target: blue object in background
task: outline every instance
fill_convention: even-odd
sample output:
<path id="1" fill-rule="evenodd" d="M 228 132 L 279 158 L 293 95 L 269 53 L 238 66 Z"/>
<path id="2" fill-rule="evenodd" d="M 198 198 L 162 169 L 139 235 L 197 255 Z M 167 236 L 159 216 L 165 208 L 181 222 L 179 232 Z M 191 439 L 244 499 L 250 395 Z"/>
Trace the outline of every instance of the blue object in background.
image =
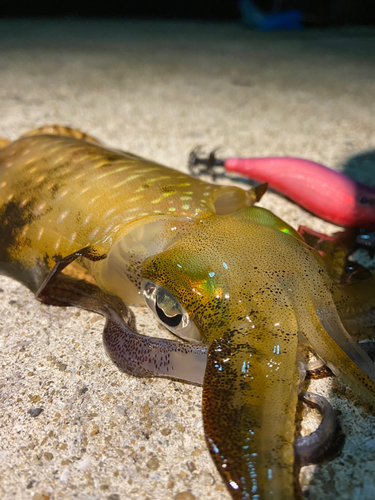
<path id="1" fill-rule="evenodd" d="M 238 7 L 240 11 L 243 22 L 248 26 L 263 31 L 288 30 L 298 30 L 303 28 L 302 19 L 302 12 L 299 10 L 289 10 L 267 14 L 263 12 L 249 0 L 239 0 Z"/>

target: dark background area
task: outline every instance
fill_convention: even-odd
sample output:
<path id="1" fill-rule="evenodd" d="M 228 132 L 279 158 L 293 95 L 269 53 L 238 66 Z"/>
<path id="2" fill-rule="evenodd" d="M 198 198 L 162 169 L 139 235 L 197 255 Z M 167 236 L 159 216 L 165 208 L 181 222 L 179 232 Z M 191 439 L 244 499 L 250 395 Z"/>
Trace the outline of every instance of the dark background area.
<path id="1" fill-rule="evenodd" d="M 241 19 L 237 5 L 237 0 L 187 0 L 183 1 L 159 0 L 135 0 L 131 1 L 107 0 L 66 0 L 62 2 L 39 0 L 25 2 L 24 0 L 14 0 L 10 2 L 2 2 L 0 17 L 104 17 L 158 19 L 183 19 L 232 21 Z M 253 0 L 265 12 L 289 9 L 299 9 L 303 12 L 305 24 L 309 25 L 334 26 L 352 24 L 375 24 L 375 0 Z"/>

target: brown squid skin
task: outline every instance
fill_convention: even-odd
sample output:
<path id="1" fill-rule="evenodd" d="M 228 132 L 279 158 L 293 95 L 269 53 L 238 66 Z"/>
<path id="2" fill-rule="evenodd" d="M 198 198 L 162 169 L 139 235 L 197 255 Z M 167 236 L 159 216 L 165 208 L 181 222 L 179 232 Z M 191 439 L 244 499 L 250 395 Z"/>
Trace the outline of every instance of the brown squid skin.
<path id="1" fill-rule="evenodd" d="M 295 416 L 300 378 L 297 363 L 298 329 L 293 309 L 293 300 L 287 290 L 283 293 L 284 281 L 291 280 L 293 271 L 287 261 L 281 257 L 271 273 L 266 278 L 262 270 L 271 266 L 267 243 L 298 242 L 296 238 L 250 220 L 246 209 L 240 212 L 205 222 L 194 234 L 194 240 L 188 236 L 179 241 L 163 254 L 151 258 L 144 263 L 144 275 L 155 280 L 174 293 L 187 310 L 196 311 L 203 308 L 196 321 L 203 337 L 209 344 L 207 365 L 203 388 L 203 415 L 205 431 L 210 452 L 234 499 L 259 498 L 289 499 L 294 497 L 294 462 Z M 247 253 L 236 251 L 244 245 L 248 248 Z M 249 239 L 248 226 L 252 226 L 253 237 Z M 261 230 L 266 239 L 257 238 Z M 237 279 L 230 280 L 233 273 Z"/>
<path id="2" fill-rule="evenodd" d="M 169 224 L 167 244 L 158 252 L 143 256 L 134 268 L 134 283 L 140 283 L 140 276 L 167 289 L 188 313 L 199 333 L 208 355 L 203 385 L 203 414 L 207 443 L 213 458 L 234 499 L 286 500 L 294 497 L 294 461 L 295 417 L 299 383 L 297 343 L 302 337 L 338 376 L 366 401 L 375 404 L 375 368 L 367 355 L 349 336 L 344 326 L 355 320 L 359 312 L 369 318 L 365 326 L 374 323 L 369 313 L 375 306 L 374 277 L 347 286 L 337 285 L 330 274 L 327 262 L 290 227 L 267 210 L 251 206 L 257 197 L 238 188 L 214 186 L 128 153 L 104 148 L 92 138 L 80 132 L 59 127 L 48 127 L 32 132 L 12 143 L 0 142 L 0 234 L 0 272 L 20 281 L 51 304 L 70 303 L 98 311 L 98 293 L 85 286 L 73 299 L 74 289 L 63 280 L 53 286 L 48 282 L 61 261 L 69 262 L 77 257 L 82 269 L 91 274 L 102 291 L 122 297 L 122 289 L 104 273 L 116 246 L 133 233 L 156 224 Z M 205 351 L 183 344 L 173 377 L 200 383 L 202 373 L 189 376 L 189 363 L 199 358 L 206 362 Z M 125 370 L 136 375 L 147 373 L 161 375 L 158 360 L 150 366 L 146 364 L 140 372 L 138 360 L 128 359 Z M 110 326 L 107 347 L 118 367 L 123 360 L 115 338 L 116 326 Z M 156 360 L 166 351 L 171 358 L 180 347 L 151 345 Z M 125 337 L 143 347 L 142 339 L 124 330 Z M 121 318 L 112 321 L 108 307 L 108 325 L 118 324 Z"/>
<path id="3" fill-rule="evenodd" d="M 234 499 L 294 499 L 294 452 L 295 418 L 299 380 L 297 349 L 300 333 L 305 334 L 308 342 L 339 376 L 367 401 L 375 403 L 375 372 L 373 364 L 357 345 L 347 342 L 336 310 L 336 316 L 329 310 L 334 307 L 332 296 L 345 301 L 342 291 L 334 282 L 326 270 L 323 259 L 269 212 L 253 206 L 221 217 L 214 216 L 201 222 L 194 231 L 185 235 L 163 252 L 144 261 L 142 274 L 170 291 L 191 315 L 201 334 L 203 340 L 209 345 L 207 365 L 203 387 L 203 416 L 207 443 L 213 458 Z M 321 321 L 318 316 L 319 307 L 324 304 Z M 322 326 L 322 322 L 332 330 L 329 335 Z M 362 359 L 367 372 L 362 372 Z"/>
<path id="4" fill-rule="evenodd" d="M 293 444 L 295 437 L 294 419 L 296 410 L 299 377 L 295 364 L 297 344 L 297 335 L 285 347 L 281 341 L 278 345 L 285 351 L 278 362 L 285 365 L 277 372 L 271 373 L 267 364 L 272 363 L 275 344 L 272 338 L 272 329 L 262 332 L 269 341 L 267 346 L 262 340 L 262 349 L 258 348 L 256 341 L 250 349 L 244 335 L 230 333 L 210 346 L 203 391 L 203 416 L 208 446 L 217 467 L 224 478 L 234 499 L 257 498 L 270 498 L 287 499 L 294 498 L 293 472 L 294 468 L 294 455 Z M 279 388 L 273 391 L 272 386 Z"/>
<path id="5" fill-rule="evenodd" d="M 38 289 L 45 276 L 56 262 L 86 246 L 90 247 L 94 262 L 107 255 L 114 243 L 131 229 L 149 222 L 173 218 L 193 219 L 207 217 L 213 212 L 215 200 L 220 196 L 237 197 L 240 204 L 246 205 L 248 195 L 239 188 L 214 186 L 135 155 L 105 148 L 84 133 L 63 127 L 53 126 L 33 131 L 0 149 L 0 236 L 2 243 L 0 250 L 0 268 L 1 272 L 17 279 L 34 291 Z M 103 289 L 107 285 L 102 282 L 98 267 L 90 269 Z"/>

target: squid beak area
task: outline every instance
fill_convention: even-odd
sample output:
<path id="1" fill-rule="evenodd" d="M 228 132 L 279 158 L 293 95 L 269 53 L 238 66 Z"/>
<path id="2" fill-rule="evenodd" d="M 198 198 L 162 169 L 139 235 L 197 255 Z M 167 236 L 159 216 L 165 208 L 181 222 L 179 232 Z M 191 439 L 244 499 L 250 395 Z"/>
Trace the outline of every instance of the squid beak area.
<path id="1" fill-rule="evenodd" d="M 293 391 L 290 383 L 286 390 L 278 383 L 267 385 L 265 370 L 259 365 L 265 363 L 262 355 L 260 364 L 256 361 L 250 366 L 249 360 L 258 357 L 247 343 L 240 346 L 227 340 L 219 339 L 213 342 L 208 351 L 208 359 L 203 388 L 203 417 L 206 439 L 212 458 L 234 500 L 255 499 L 292 499 L 296 497 L 296 474 L 294 449 L 295 417 L 298 387 Z M 280 391 L 285 393 L 285 397 L 273 397 Z"/>

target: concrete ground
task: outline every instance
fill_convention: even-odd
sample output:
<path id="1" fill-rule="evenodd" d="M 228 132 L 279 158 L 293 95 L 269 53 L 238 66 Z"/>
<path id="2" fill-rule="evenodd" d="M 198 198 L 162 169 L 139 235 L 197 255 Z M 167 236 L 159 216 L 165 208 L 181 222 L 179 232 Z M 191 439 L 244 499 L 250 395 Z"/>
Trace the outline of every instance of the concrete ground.
<path id="1" fill-rule="evenodd" d="M 58 123 L 80 128 L 108 143 L 185 171 L 189 150 L 201 143 L 209 150 L 221 145 L 224 155 L 290 155 L 306 157 L 347 172 L 354 177 L 374 184 L 375 160 L 375 28 L 264 34 L 250 32 L 235 24 L 216 24 L 167 22 L 67 21 L 0 21 L 0 136 L 11 138 L 40 125 Z M 4 276 L 0 280 L 0 497 L 4 499 L 157 500 L 230 499 L 210 458 L 204 440 L 201 413 L 201 388 L 187 384 L 155 379 L 137 379 L 120 373 L 107 358 L 101 344 L 102 317 L 79 310 L 48 307 L 39 304 L 28 290 Z M 322 465 L 305 467 L 300 474 L 305 499 L 369 500 L 375 498 L 375 418 L 353 393 L 336 380 L 315 381 L 311 387 L 328 398 L 339 414 L 346 441 L 341 456 Z M 262 203 L 293 225 L 305 224 L 317 230 L 332 232 L 335 227 L 314 217 L 275 193 L 267 193 Z M 139 332 L 165 334 L 146 310 L 135 308 Z M 308 432 L 316 423 L 316 416 L 306 411 L 303 428 Z"/>

